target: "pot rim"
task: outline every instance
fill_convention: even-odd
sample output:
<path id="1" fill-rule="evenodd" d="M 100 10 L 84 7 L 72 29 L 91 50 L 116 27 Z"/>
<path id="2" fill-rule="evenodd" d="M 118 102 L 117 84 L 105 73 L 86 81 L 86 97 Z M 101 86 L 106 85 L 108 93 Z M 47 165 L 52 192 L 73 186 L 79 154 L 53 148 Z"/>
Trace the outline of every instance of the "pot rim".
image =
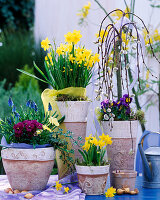
<path id="1" fill-rule="evenodd" d="M 30 149 L 14 148 L 6 148 L 1 150 L 1 155 L 2 159 L 17 160 L 22 160 L 43 161 L 54 160 L 55 156 L 55 151 L 53 147 L 47 147 L 45 148 L 40 148 Z"/>
<path id="2" fill-rule="evenodd" d="M 77 165 L 75 164 L 76 169 L 77 173 L 77 174 L 88 175 L 98 175 L 107 174 L 109 173 L 109 169 L 110 165 L 98 166 L 85 166 Z"/>
<path id="3" fill-rule="evenodd" d="M 112 171 L 112 173 L 113 177 L 120 178 L 133 178 L 137 177 L 137 171 L 131 170 L 116 170 Z"/>

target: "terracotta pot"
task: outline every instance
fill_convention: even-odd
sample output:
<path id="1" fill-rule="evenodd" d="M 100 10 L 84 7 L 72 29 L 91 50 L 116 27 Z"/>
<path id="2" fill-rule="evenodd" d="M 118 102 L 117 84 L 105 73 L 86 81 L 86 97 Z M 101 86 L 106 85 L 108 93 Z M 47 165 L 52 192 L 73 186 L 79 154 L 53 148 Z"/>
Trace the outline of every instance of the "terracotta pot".
<path id="1" fill-rule="evenodd" d="M 84 142 L 86 135 L 87 120 L 88 108 L 90 104 L 90 102 L 88 101 L 65 101 L 67 102 L 60 101 L 56 101 L 57 104 L 62 116 L 65 115 L 65 119 L 64 121 L 66 128 L 72 132 L 73 132 L 73 136 L 77 141 L 77 139 L 80 135 L 82 138 L 82 142 Z M 82 158 L 79 152 L 78 151 L 78 146 L 73 145 L 73 147 L 75 151 L 75 157 Z"/>
<path id="2" fill-rule="evenodd" d="M 109 165 L 103 166 L 83 166 L 75 165 L 76 169 L 78 178 L 79 185 L 83 192 L 88 195 L 99 195 L 104 194 L 105 186 L 106 188 L 107 179 L 109 171 Z"/>
<path id="3" fill-rule="evenodd" d="M 113 126 L 111 129 L 110 122 L 106 121 L 102 121 L 102 125 L 104 133 L 109 135 L 112 139 L 113 142 L 112 145 L 108 145 L 107 148 L 108 160 L 110 160 L 110 182 L 112 187 L 113 185 L 112 180 L 112 176 L 111 172 L 115 170 L 122 170 L 120 169 L 133 170 L 134 168 L 134 164 L 136 148 L 136 140 L 138 125 L 138 121 L 134 120 L 136 121 L 113 121 L 112 126 Z M 131 151 L 133 147 L 133 152 L 131 152 Z"/>
<path id="4" fill-rule="evenodd" d="M 137 173 L 136 171 L 132 170 L 117 170 L 112 172 L 113 182 L 113 187 L 117 189 L 128 188 L 133 191 L 135 188 L 135 184 Z"/>
<path id="5" fill-rule="evenodd" d="M 26 149 L 21 149 L 11 148 L 3 149 L 1 152 L 2 159 L 4 168 L 8 178 L 10 184 L 13 190 L 15 190 L 16 189 L 20 191 L 25 190 L 29 191 L 34 190 L 41 190 L 45 189 L 46 186 L 50 175 L 52 171 L 54 163 L 54 151 L 53 147 L 48 147 L 48 148 Z"/>

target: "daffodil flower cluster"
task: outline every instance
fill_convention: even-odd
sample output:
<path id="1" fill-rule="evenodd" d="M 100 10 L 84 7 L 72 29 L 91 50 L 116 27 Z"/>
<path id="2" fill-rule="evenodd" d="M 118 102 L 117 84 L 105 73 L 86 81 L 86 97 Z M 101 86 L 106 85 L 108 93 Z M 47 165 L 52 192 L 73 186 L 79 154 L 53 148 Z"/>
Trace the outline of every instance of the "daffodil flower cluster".
<path id="1" fill-rule="evenodd" d="M 109 137 L 109 135 L 105 135 L 104 132 L 100 137 L 92 136 L 92 134 L 88 135 L 90 136 L 85 138 L 85 143 L 82 147 L 82 152 L 79 148 L 79 151 L 83 157 L 83 165 L 92 166 L 98 166 L 105 165 L 107 163 L 104 159 L 104 157 L 106 150 L 106 146 L 112 144 L 112 137 Z"/>
<path id="2" fill-rule="evenodd" d="M 64 35 L 65 39 L 65 43 L 62 43 L 54 50 L 48 38 L 47 38 L 41 42 L 41 46 L 44 50 L 45 51 L 47 50 L 48 52 L 45 58 L 45 66 L 48 77 L 45 76 L 43 72 L 39 70 L 48 83 L 52 85 L 53 88 L 59 90 L 59 89 L 63 89 L 69 87 L 83 87 L 85 88 L 89 83 L 92 76 L 92 69 L 95 63 L 100 61 L 99 58 L 99 54 L 94 54 L 93 55 L 92 50 L 87 49 L 83 46 L 77 46 L 77 44 L 80 40 L 82 36 L 80 32 L 80 31 L 75 30 L 72 32 L 68 32 L 68 33 Z M 35 68 L 39 69 L 37 66 Z"/>

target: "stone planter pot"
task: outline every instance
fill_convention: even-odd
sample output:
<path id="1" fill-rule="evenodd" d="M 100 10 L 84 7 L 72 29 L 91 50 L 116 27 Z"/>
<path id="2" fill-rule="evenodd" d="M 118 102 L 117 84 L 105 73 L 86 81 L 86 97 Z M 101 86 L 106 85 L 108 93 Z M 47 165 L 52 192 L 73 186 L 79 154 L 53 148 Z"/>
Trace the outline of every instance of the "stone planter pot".
<path id="1" fill-rule="evenodd" d="M 136 139 L 138 128 L 138 121 L 134 120 L 136 121 L 113 121 L 112 126 L 113 126 L 111 129 L 110 124 L 110 122 L 106 121 L 102 121 L 102 125 L 104 133 L 110 134 L 108 135 L 111 137 L 113 142 L 112 145 L 108 145 L 107 148 L 108 159 L 110 160 L 110 180 L 111 186 L 113 186 L 112 179 L 112 174 L 111 172 L 115 170 L 122 170 L 124 169 L 129 170 L 133 170 L 134 168 L 134 164 L 136 148 Z M 131 150 L 133 147 L 133 152 L 131 152 Z"/>
<path id="2" fill-rule="evenodd" d="M 41 190 L 45 189 L 46 186 L 50 175 L 52 171 L 54 163 L 54 151 L 53 147 L 49 147 L 47 148 L 25 149 L 8 148 L 1 151 L 2 160 L 4 168 L 8 178 L 10 184 L 13 190 L 17 189 L 20 191 L 26 190 L 28 191 L 37 190 Z"/>
<path id="3" fill-rule="evenodd" d="M 84 142 L 86 136 L 87 118 L 88 110 L 90 103 L 89 101 L 68 101 L 64 102 L 62 101 L 58 101 L 56 102 L 62 116 L 65 115 L 65 118 L 64 123 L 68 131 L 69 130 L 74 133 L 73 137 L 77 140 L 78 137 L 81 136 L 83 140 L 81 141 Z M 75 157 L 81 158 L 81 156 L 79 152 L 78 151 L 78 147 L 74 145 L 73 146 L 73 147 L 75 151 Z"/>
<path id="4" fill-rule="evenodd" d="M 76 169 L 78 178 L 79 185 L 83 192 L 88 195 L 99 195 L 104 194 L 105 186 L 106 188 L 107 179 L 109 172 L 109 165 L 103 166 L 83 166 L 75 165 Z"/>
<path id="5" fill-rule="evenodd" d="M 135 188 L 135 184 L 137 173 L 136 171 L 132 170 L 117 170 L 112 172 L 113 182 L 113 187 L 117 189 L 127 188 L 131 188 L 130 189 L 132 192 Z"/>

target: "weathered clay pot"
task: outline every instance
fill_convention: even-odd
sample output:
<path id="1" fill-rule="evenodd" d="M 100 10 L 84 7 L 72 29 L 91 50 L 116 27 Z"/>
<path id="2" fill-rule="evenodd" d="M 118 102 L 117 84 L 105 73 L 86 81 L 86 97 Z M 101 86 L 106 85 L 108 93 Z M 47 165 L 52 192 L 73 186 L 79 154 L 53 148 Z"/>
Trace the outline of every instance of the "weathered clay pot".
<path id="1" fill-rule="evenodd" d="M 75 165 L 76 169 L 78 178 L 79 185 L 83 192 L 88 195 L 99 195 L 104 194 L 105 186 L 106 188 L 107 179 L 109 171 L 109 165 L 103 166 L 83 166 Z"/>
<path id="2" fill-rule="evenodd" d="M 62 116 L 65 115 L 65 119 L 64 122 L 67 129 L 68 130 L 69 130 L 73 133 L 73 137 L 77 140 L 78 137 L 81 136 L 83 140 L 81 141 L 84 142 L 86 135 L 87 120 L 88 108 L 90 104 L 90 102 L 88 101 L 65 101 L 67 102 L 60 101 L 55 102 L 57 103 L 59 109 Z M 81 156 L 79 152 L 78 151 L 78 146 L 73 145 L 73 147 L 75 151 L 75 157 L 81 158 Z"/>
<path id="3" fill-rule="evenodd" d="M 54 163 L 54 151 L 53 147 L 49 147 L 47 148 L 25 149 L 8 148 L 1 151 L 1 154 L 4 168 L 8 178 L 10 184 L 13 190 L 17 189 L 20 191 L 25 190 L 29 191 L 34 190 L 41 190 L 45 189 L 46 186 L 50 175 L 52 171 Z"/>
<path id="4" fill-rule="evenodd" d="M 106 121 L 102 121 L 102 125 L 104 133 L 109 135 L 112 139 L 113 142 L 112 145 L 108 145 L 107 148 L 108 160 L 110 160 L 110 180 L 111 186 L 113 185 L 112 180 L 112 176 L 111 172 L 115 170 L 119 170 L 123 169 L 132 170 L 134 169 L 134 163 L 136 148 L 136 140 L 138 125 L 138 121 L 134 120 L 136 121 L 113 121 L 112 124 L 113 127 L 111 129 L 110 122 Z M 134 150 L 131 152 L 132 148 Z"/>
<path id="5" fill-rule="evenodd" d="M 132 170 L 116 170 L 112 172 L 113 182 L 113 187 L 117 189 L 128 188 L 133 191 L 135 188 L 135 184 L 137 173 L 136 171 Z"/>

